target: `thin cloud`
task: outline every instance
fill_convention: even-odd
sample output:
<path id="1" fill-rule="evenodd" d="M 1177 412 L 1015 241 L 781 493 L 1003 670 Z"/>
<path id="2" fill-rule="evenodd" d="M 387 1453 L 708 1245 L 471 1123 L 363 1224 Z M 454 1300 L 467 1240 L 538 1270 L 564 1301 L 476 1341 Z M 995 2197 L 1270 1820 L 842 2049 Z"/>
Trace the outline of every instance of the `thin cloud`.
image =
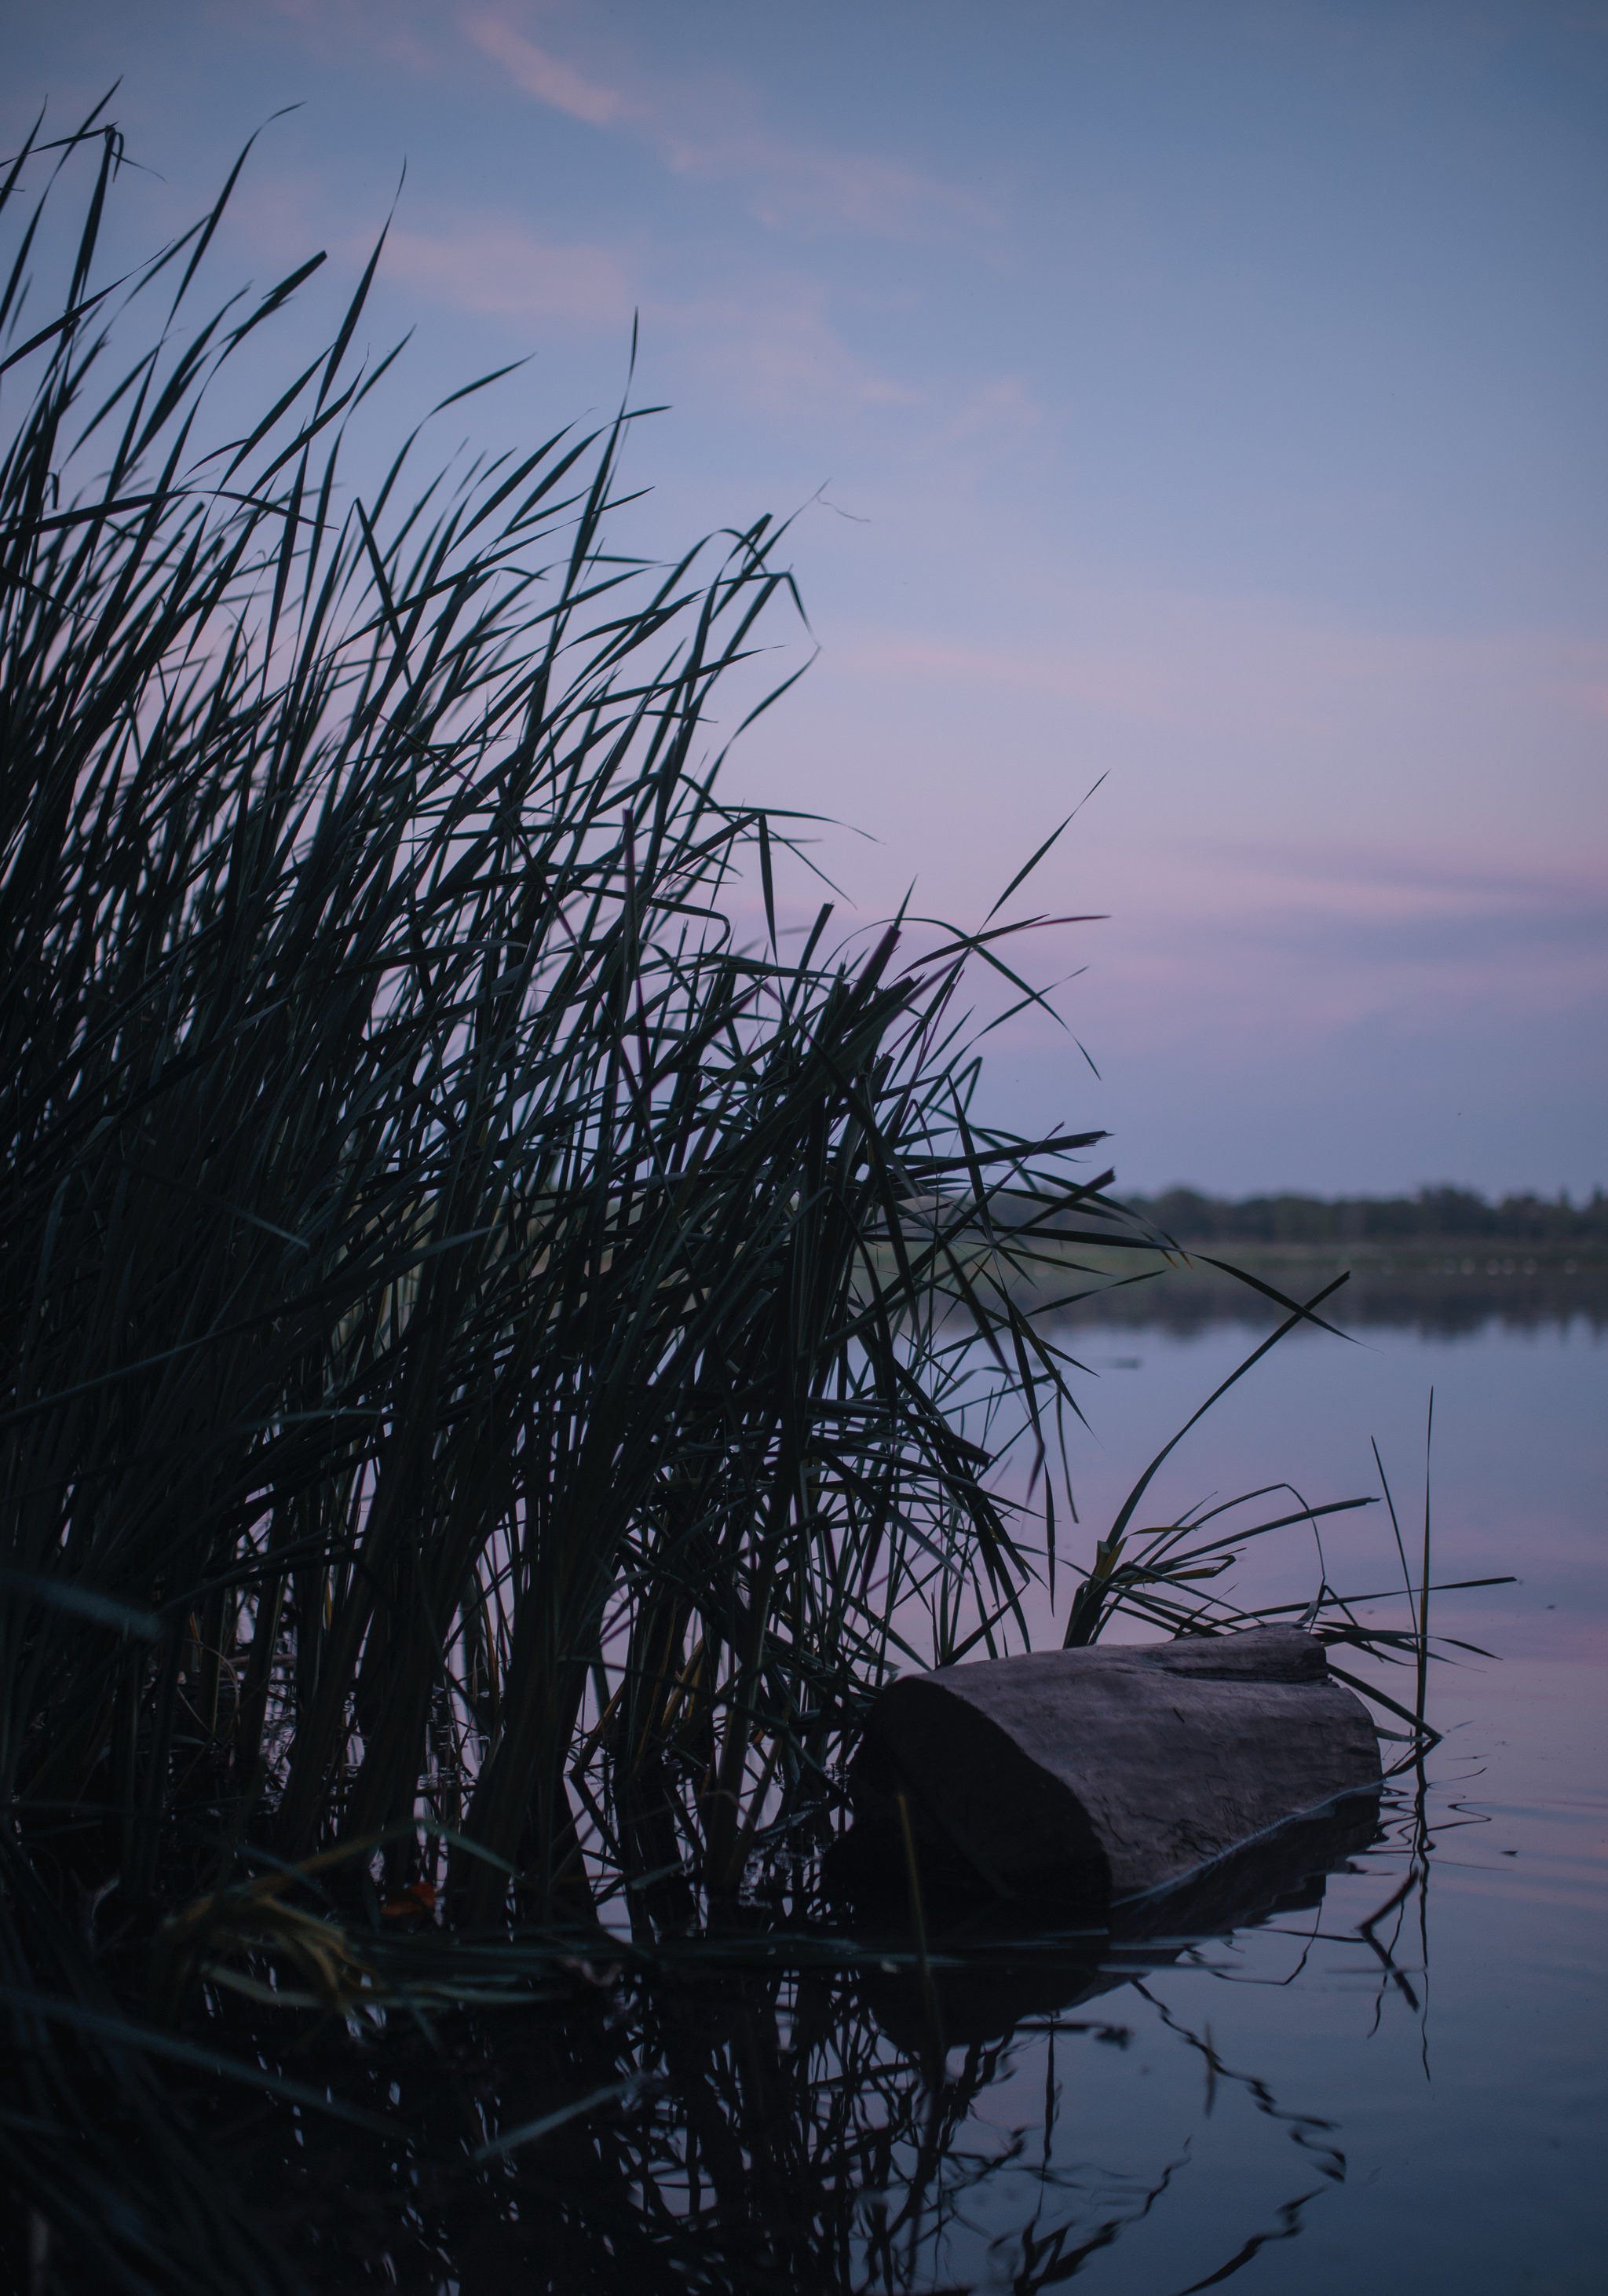
<path id="1" fill-rule="evenodd" d="M 470 40 L 506 70 L 516 84 L 542 102 L 594 127 L 609 127 L 633 116 L 637 109 L 619 92 L 588 78 L 570 65 L 554 57 L 496 17 L 482 14 L 467 19 L 464 28 Z"/>
<path id="2" fill-rule="evenodd" d="M 1593 724 L 1608 661 L 1608 646 L 1539 631 L 1465 637 L 1418 636 L 1309 620 L 1284 602 L 1068 587 L 1063 619 L 1071 637 L 1023 647 L 989 647 L 892 631 L 866 633 L 853 644 L 849 659 L 866 675 L 932 676 L 962 685 L 1084 701 L 1137 722 L 1186 730 L 1202 755 L 1214 740 L 1286 745 L 1285 755 L 1317 758 L 1344 748 L 1354 769 L 1358 742 L 1400 755 L 1445 748 L 1452 722 L 1464 741 L 1477 725 L 1488 750 L 1500 733 L 1519 767 L 1531 747 L 1537 710 L 1582 731 Z"/>
<path id="3" fill-rule="evenodd" d="M 1306 893 L 1316 888 L 1331 889 L 1341 898 L 1358 892 L 1402 898 L 1449 911 L 1489 916 L 1503 910 L 1563 915 L 1592 913 L 1608 931 L 1608 878 L 1602 870 L 1545 871 L 1466 864 L 1360 844 L 1344 848 L 1327 843 L 1320 849 L 1292 843 L 1194 838 L 1187 840 L 1158 840 L 1158 844 L 1236 866 L 1246 873 L 1268 874 L 1293 882 Z"/>
<path id="4" fill-rule="evenodd" d="M 505 320 L 618 337 L 638 313 L 646 341 L 714 386 L 726 403 L 794 420 L 832 405 L 898 410 L 918 404 L 918 394 L 870 365 L 846 343 L 832 324 L 828 291 L 809 278 L 766 276 L 744 293 L 674 298 L 644 291 L 626 252 L 604 243 L 566 243 L 546 239 L 508 214 L 466 212 L 444 219 L 435 230 L 393 227 L 385 248 L 386 275 L 441 306 Z"/>
<path id="5" fill-rule="evenodd" d="M 842 151 L 776 135 L 754 118 L 752 94 L 728 83 L 717 91 L 685 86 L 647 93 L 603 83 L 536 44 L 502 16 L 482 12 L 464 20 L 465 37 L 535 99 L 592 127 L 627 130 L 654 150 L 671 172 L 692 180 L 742 183 L 750 214 L 770 228 L 805 233 L 833 231 L 896 240 L 951 235 L 958 229 L 979 230 L 995 220 L 983 201 L 920 171 L 868 153 Z M 710 126 L 703 115 L 718 109 L 719 124 Z"/>

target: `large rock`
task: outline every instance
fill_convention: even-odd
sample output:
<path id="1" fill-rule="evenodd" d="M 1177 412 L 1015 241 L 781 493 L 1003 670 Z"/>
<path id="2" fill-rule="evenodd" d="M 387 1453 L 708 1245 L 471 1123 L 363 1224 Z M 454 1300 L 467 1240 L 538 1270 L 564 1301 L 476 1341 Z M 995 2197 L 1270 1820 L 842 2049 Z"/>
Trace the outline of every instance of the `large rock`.
<path id="1" fill-rule="evenodd" d="M 1328 1677 L 1323 1645 L 1294 1628 L 1268 1628 L 1150 1645 L 1047 1652 L 952 1667 L 896 1680 L 874 1701 L 853 1773 L 857 1816 L 882 1833 L 894 1821 L 894 1797 L 904 1792 L 916 1836 L 936 1856 L 1005 1890 L 1054 1882 L 1109 1908 L 1176 1886 L 1241 1846 L 1357 1794 L 1377 1793 L 1382 1775 L 1374 1728 L 1360 1700 Z"/>

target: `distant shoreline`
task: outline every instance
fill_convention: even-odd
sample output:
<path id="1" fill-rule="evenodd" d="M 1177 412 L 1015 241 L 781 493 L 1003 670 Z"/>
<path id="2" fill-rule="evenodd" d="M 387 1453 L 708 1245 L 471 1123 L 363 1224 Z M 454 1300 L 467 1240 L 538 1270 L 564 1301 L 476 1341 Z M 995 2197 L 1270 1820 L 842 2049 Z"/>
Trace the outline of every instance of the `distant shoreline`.
<path id="1" fill-rule="evenodd" d="M 1599 1187 L 1586 1202 L 1574 1203 L 1566 1192 L 1553 1199 L 1526 1192 L 1491 1201 L 1475 1192 L 1447 1185 L 1423 1188 L 1411 1197 L 1319 1197 L 1287 1193 L 1225 1200 L 1180 1185 L 1154 1196 L 1112 1192 L 1139 1219 L 1189 1247 L 1309 1254 L 1336 1248 L 1356 1256 L 1364 1248 L 1413 1265 L 1453 1262 L 1441 1272 L 1464 1274 L 1463 1260 L 1531 1260 L 1538 1264 L 1608 1262 L 1608 1198 Z"/>

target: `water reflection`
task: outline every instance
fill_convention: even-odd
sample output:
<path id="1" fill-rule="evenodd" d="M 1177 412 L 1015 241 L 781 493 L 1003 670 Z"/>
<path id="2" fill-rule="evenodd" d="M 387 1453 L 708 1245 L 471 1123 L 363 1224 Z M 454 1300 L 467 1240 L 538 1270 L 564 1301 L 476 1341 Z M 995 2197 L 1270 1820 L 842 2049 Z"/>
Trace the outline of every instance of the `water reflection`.
<path id="1" fill-rule="evenodd" d="M 1422 1805 L 1410 1795 L 1357 1805 L 1236 1859 L 1108 1931 L 1077 1927 L 1054 1903 L 989 1907 L 927 1898 L 923 1934 L 852 1842 L 824 1859 L 794 1854 L 761 1873 L 733 1929 L 583 1957 L 533 1941 L 504 2005 L 390 2036 L 361 2062 L 347 2048 L 315 2064 L 349 2102 L 389 2112 L 394 2136 L 312 2128 L 281 2113 L 235 2141 L 252 2206 L 285 2236 L 312 2285 L 480 2292 L 645 2288 L 810 2292 L 1041 2290 L 1062 2284 L 1107 2249 L 1123 2251 L 1123 2285 L 1173 2295 L 1227 2280 L 1269 2243 L 1297 2237 L 1313 2204 L 1346 2177 L 1342 2134 L 1313 2108 L 1314 2073 L 1293 2099 L 1268 2066 L 1239 2062 L 1180 2002 L 1169 1978 L 1299 1986 L 1324 1926 L 1330 1874 L 1380 1874 L 1373 1917 L 1333 1935 L 1372 1959 L 1408 2014 L 1421 2013 L 1418 1972 L 1400 1965 L 1396 1931 L 1428 1873 Z M 1292 1963 L 1271 1981 L 1255 1958 L 1267 1939 Z M 1234 2166 L 1227 2178 L 1217 2160 L 1226 2123 Z"/>
<path id="2" fill-rule="evenodd" d="M 1087 2287 L 1160 2296 L 1218 2284 L 1352 2296 L 1362 2276 L 1382 2291 L 1583 2291 L 1599 2283 L 1604 1899 L 1601 1621 L 1608 1611 L 1602 1496 L 1602 1351 L 1577 1323 L 1541 1345 L 1488 1323 L 1476 1346 L 1394 1340 L 1347 1350 L 1325 1340 L 1269 1359 L 1242 1416 L 1194 1437 L 1183 1497 L 1309 1469 L 1344 1493 L 1375 1431 L 1391 1464 L 1415 1456 L 1428 1387 L 1437 1387 L 1436 1570 L 1449 1579 L 1520 1567 L 1523 1588 L 1439 1600 L 1433 1629 L 1507 1654 L 1498 1667 L 1460 1652 L 1431 1678 L 1440 1745 L 1425 1788 L 1409 1770 L 1386 1795 L 1379 1835 L 1251 1906 L 1203 1906 L 1178 1935 L 1022 1935 L 964 1908 L 970 1939 L 953 1939 L 935 1903 L 928 1961 L 943 2023 L 936 2049 L 903 1899 L 897 1890 L 870 1955 L 849 1950 L 873 1914 L 825 1894 L 816 1849 L 773 1857 L 730 1933 L 705 1939 L 669 1899 L 644 1909 L 638 1939 L 554 1952 L 532 1937 L 515 1972 L 488 1966 L 487 1991 L 505 2004 L 390 2028 L 381 2047 L 287 2054 L 267 2016 L 238 2044 L 389 2118 L 387 2137 L 274 2112 L 230 2132 L 226 2161 L 264 2227 L 286 2232 L 307 2281 L 320 2291 L 389 2286 L 468 2296 L 544 2291 L 939 2292 Z M 1239 1336 L 1154 1344 L 1079 1334 L 1095 1365 L 1143 1353 L 1145 1374 L 1109 1380 L 1097 1414 L 1116 1489 L 1238 1358 Z M 429 1980 L 431 1931 L 387 1950 Z M 548 2131 L 476 2168 L 477 2150 L 546 2120 Z M 1364 1549 L 1345 1556 L 1350 1585 L 1388 1587 Z M 945 1967 L 943 1947 L 965 1941 L 970 1966 Z M 1092 1521 L 1110 1495 L 1090 1474 Z M 238 2091 L 203 2106 L 238 2116 Z M 1310 1595 L 1304 1561 L 1287 1591 Z"/>
<path id="3" fill-rule="evenodd" d="M 999 1902 L 925 1882 L 920 1906 L 927 1954 L 906 1952 L 890 1971 L 873 1969 L 867 1986 L 882 2027 L 909 2050 L 918 2050 L 935 2011 L 947 2041 L 1001 2038 L 1025 2018 L 1070 2007 L 1128 1980 L 1134 1971 L 1166 1965 L 1194 1940 L 1257 1926 L 1276 1915 L 1322 1905 L 1327 1876 L 1381 1835 L 1378 1791 L 1351 1797 L 1332 1812 L 1289 1824 L 1273 1836 L 1215 1860 L 1175 1888 L 1126 1902 L 1096 1927 L 1078 1920 L 1079 1906 L 1046 1892 Z M 910 1890 L 902 1858 L 885 1837 L 861 1842 L 862 1826 L 846 1833 L 825 1860 L 825 1885 L 861 1936 L 890 1927 L 890 1908 Z"/>
<path id="4" fill-rule="evenodd" d="M 1294 1298 L 1309 1298 L 1344 1269 L 1350 1279 L 1324 1311 L 1343 1327 L 1391 1327 L 1433 1338 L 1465 1335 L 1492 1323 L 1514 1332 L 1534 1332 L 1581 1318 L 1594 1333 L 1608 1328 L 1608 1269 L 1592 1264 L 1542 1265 L 1486 1256 L 1407 1267 L 1333 1253 L 1322 1259 L 1246 1258 L 1246 1268 Z M 1202 1264 L 1168 1268 L 1155 1278 L 1099 1292 L 1058 1311 L 1061 1322 L 1133 1329 L 1149 1326 L 1187 1336 L 1221 1323 L 1267 1324 L 1267 1304 L 1254 1291 Z"/>

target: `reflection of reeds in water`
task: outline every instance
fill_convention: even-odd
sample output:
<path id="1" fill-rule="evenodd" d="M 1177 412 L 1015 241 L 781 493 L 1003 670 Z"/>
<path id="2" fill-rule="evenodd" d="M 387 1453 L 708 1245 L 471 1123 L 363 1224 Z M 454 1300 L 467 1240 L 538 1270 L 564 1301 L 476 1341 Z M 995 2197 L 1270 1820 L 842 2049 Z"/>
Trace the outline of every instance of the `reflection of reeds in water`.
<path id="1" fill-rule="evenodd" d="M 384 2257 L 402 2288 L 436 2286 L 775 2288 L 808 2292 L 1048 2285 L 1163 2211 L 1169 2248 L 1199 2257 L 1198 2280 L 1300 2230 L 1307 2205 L 1345 2175 L 1340 2136 L 1317 2112 L 1291 2107 L 1258 2070 L 1235 2064 L 1178 2006 L 1167 1972 L 1193 1969 L 1235 1923 L 1260 1918 L 1311 1939 L 1322 1920 L 1324 1864 L 1358 1850 L 1375 1831 L 1372 1814 L 1239 1868 L 1236 1888 L 1212 1908 L 1182 1906 L 1165 1935 L 1124 1939 L 1031 1925 L 933 1909 L 925 1953 L 892 1899 L 882 1934 L 825 1929 L 822 1901 L 795 1872 L 787 1896 L 751 1905 L 736 1932 L 584 1965 L 534 1937 L 498 1955 L 492 1977 L 508 2008 L 459 2012 L 431 2035 L 403 2032 L 370 2067 L 349 2046 L 315 2051 L 302 2069 L 351 2106 L 386 2116 L 382 2132 L 334 2127 L 308 2146 L 283 2110 L 238 2140 L 243 2188 L 315 2287 L 340 2288 Z M 1186 2227 L 1194 2210 L 1190 2135 L 1232 2095 L 1299 2154 L 1286 2195 L 1220 2252 L 1202 2253 Z M 1200 2070 L 1181 2127 L 1174 2110 L 1127 2158 L 1078 2102 L 1115 2053 L 1127 2067 L 1161 2050 Z M 388 1976 L 427 1998 L 432 1948 L 425 1938 L 389 1951 Z M 949 2041 L 937 2068 L 928 2055 L 924 1991 L 931 1961 Z M 1385 1943 L 1376 1949 L 1410 2004 L 1415 1997 Z"/>

